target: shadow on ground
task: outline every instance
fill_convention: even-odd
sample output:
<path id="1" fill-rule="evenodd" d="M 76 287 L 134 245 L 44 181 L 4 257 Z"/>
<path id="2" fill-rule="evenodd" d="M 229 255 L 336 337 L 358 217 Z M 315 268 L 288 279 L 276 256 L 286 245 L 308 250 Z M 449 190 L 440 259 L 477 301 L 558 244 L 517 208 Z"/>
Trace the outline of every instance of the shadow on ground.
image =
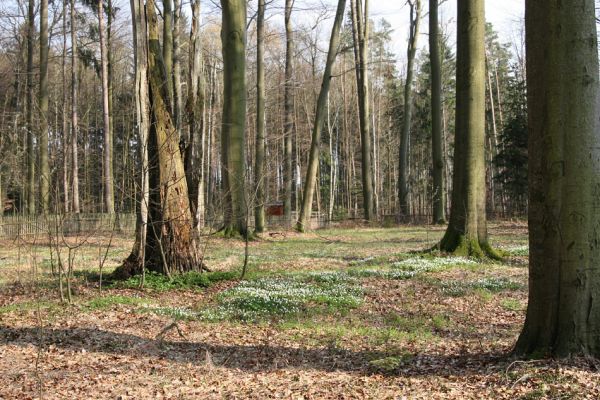
<path id="1" fill-rule="evenodd" d="M 366 375 L 382 373 L 406 376 L 447 375 L 470 375 L 504 369 L 511 360 L 504 354 L 480 352 L 456 355 L 426 354 L 398 354 L 383 352 L 353 351 L 332 347 L 308 348 L 273 345 L 222 345 L 182 340 L 178 341 L 151 339 L 133 335 L 92 328 L 46 328 L 41 331 L 36 327 L 26 327 L 18 328 L 0 325 L 0 345 L 26 346 L 30 345 L 37 346 L 41 344 L 47 349 L 51 346 L 64 350 L 93 352 L 127 356 L 156 358 L 179 363 L 205 364 L 209 362 L 216 367 L 246 370 L 256 372 L 298 368 L 320 370 L 329 372 L 342 371 Z M 371 361 L 387 358 L 400 360 L 397 366 L 383 370 L 372 365 Z M 175 330 L 169 335 L 176 335 Z"/>

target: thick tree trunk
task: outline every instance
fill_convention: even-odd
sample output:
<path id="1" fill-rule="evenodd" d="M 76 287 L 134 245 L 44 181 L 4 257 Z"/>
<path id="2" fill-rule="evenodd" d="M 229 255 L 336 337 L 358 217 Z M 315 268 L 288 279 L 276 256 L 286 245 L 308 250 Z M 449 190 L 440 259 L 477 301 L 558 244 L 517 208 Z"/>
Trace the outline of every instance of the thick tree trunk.
<path id="1" fill-rule="evenodd" d="M 410 30 L 407 54 L 407 70 L 404 91 L 404 116 L 400 140 L 399 161 L 399 178 L 398 183 L 399 213 L 402 218 L 407 218 L 410 213 L 410 207 L 408 199 L 410 190 L 409 185 L 409 146 L 412 121 L 414 65 L 416 55 L 422 8 L 421 0 L 408 1 L 410 8 Z"/>
<path id="2" fill-rule="evenodd" d="M 317 172 L 319 161 L 319 148 L 322 128 L 325 121 L 326 104 L 331 80 L 332 69 L 337 55 L 340 39 L 340 29 L 343 19 L 346 0 L 338 0 L 338 4 L 335 18 L 332 30 L 321 89 L 317 102 L 308 163 L 301 210 L 296 229 L 301 232 L 305 231 L 308 227 L 308 221 L 310 221 L 312 210 L 312 205 L 317 179 Z"/>
<path id="3" fill-rule="evenodd" d="M 294 0 L 286 0 L 285 5 L 286 54 L 285 57 L 285 75 L 284 98 L 284 172 L 283 180 L 284 186 L 284 217 L 286 225 L 291 224 L 292 200 L 293 184 L 294 180 L 293 161 L 293 143 L 294 121 L 294 85 L 293 74 L 294 38 L 291 19 Z"/>
<path id="4" fill-rule="evenodd" d="M 48 103 L 49 99 L 48 84 L 48 55 L 49 51 L 48 32 L 48 0 L 41 0 L 40 7 L 40 76 L 39 97 L 38 102 L 40 118 L 40 134 L 39 141 L 40 155 L 39 159 L 40 169 L 39 186 L 41 210 L 42 214 L 48 214 L 50 207 L 50 171 L 48 155 L 48 141 L 49 137 L 48 120 Z"/>
<path id="5" fill-rule="evenodd" d="M 72 171 L 72 211 L 76 214 L 80 212 L 79 194 L 78 159 L 78 131 L 79 127 L 78 122 L 78 63 L 77 44 L 76 25 L 75 0 L 70 0 L 70 7 L 71 35 L 71 87 L 71 155 L 72 161 L 71 165 Z"/>
<path id="6" fill-rule="evenodd" d="M 438 0 L 429 0 L 429 42 L 431 73 L 431 86 L 432 142 L 433 180 L 433 224 L 441 224 L 445 223 L 444 165 L 443 144 L 442 119 L 441 84 L 441 58 L 439 44 Z"/>
<path id="7" fill-rule="evenodd" d="M 222 10 L 222 29 L 221 34 L 223 57 L 224 78 L 223 87 L 222 140 L 222 155 L 225 196 L 225 218 L 224 231 L 226 236 L 238 234 L 247 235 L 247 216 L 245 185 L 245 132 L 246 110 L 245 54 L 246 40 L 246 0 L 221 0 Z"/>
<path id="8" fill-rule="evenodd" d="M 351 0 L 352 29 L 353 31 L 357 86 L 358 92 L 359 123 L 361 138 L 361 148 L 362 166 L 361 170 L 364 218 L 366 221 L 370 221 L 374 218 L 373 189 L 372 145 L 369 101 L 368 64 L 369 17 L 368 12 L 369 0 L 364 0 L 364 12 L 363 9 L 363 0 Z"/>
<path id="9" fill-rule="evenodd" d="M 498 259 L 498 255 L 488 244 L 486 219 L 485 150 L 485 53 L 484 49 L 485 17 L 483 0 L 458 0 L 457 65 L 456 78 L 457 82 L 456 119 L 453 186 L 450 222 L 439 246 L 441 250 L 461 255 L 478 257 L 489 256 Z"/>
<path id="10" fill-rule="evenodd" d="M 524 328 L 516 345 L 515 353 L 531 356 L 568 356 L 578 354 L 600 357 L 600 216 L 598 209 L 600 205 L 600 125 L 598 115 L 600 104 L 600 91 L 594 0 L 567 1 L 562 4 L 536 0 L 527 0 L 526 7 L 527 83 L 529 132 L 529 231 L 530 247 L 529 304 Z"/>
<path id="11" fill-rule="evenodd" d="M 263 232 L 265 228 L 265 165 L 265 91 L 264 50 L 264 29 L 265 7 L 265 0 L 258 0 L 257 23 L 257 104 L 256 127 L 256 135 L 255 174 L 255 231 L 259 233 Z"/>
<path id="12" fill-rule="evenodd" d="M 35 25 L 35 17 L 34 12 L 35 4 L 35 0 L 29 0 L 28 7 L 27 36 L 27 82 L 26 105 L 27 144 L 27 181 L 26 192 L 27 194 L 26 207 L 28 214 L 35 214 L 36 210 L 35 185 L 36 155 L 35 146 L 35 129 L 33 119 L 34 78 L 33 65 L 34 47 Z"/>
<path id="13" fill-rule="evenodd" d="M 103 0 L 98 0 L 98 7 L 99 34 L 101 55 L 101 69 L 102 91 L 103 117 L 104 144 L 103 155 L 103 179 L 104 211 L 109 214 L 114 214 L 114 188 L 112 163 L 113 143 L 111 134 L 110 121 L 109 89 L 108 60 L 107 47 L 104 29 L 104 17 Z"/>
<path id="14" fill-rule="evenodd" d="M 149 218 L 146 248 L 146 262 L 149 269 L 168 275 L 199 269 L 195 237 L 187 190 L 187 184 L 178 142 L 178 136 L 168 109 L 167 96 L 164 84 L 166 79 L 159 39 L 159 32 L 154 0 L 149 0 L 146 7 L 149 39 L 148 68 L 149 75 L 150 127 L 148 140 L 149 168 L 149 184 L 151 189 L 149 205 Z"/>

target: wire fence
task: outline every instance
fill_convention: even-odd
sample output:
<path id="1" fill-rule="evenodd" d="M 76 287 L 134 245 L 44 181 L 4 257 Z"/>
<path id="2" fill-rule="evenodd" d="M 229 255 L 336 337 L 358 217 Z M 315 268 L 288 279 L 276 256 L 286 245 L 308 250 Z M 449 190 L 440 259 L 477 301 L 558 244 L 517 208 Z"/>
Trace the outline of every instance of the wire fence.
<path id="1" fill-rule="evenodd" d="M 7 239 L 13 239 L 19 237 L 52 235 L 61 234 L 65 236 L 87 235 L 94 234 L 105 234 L 115 232 L 126 234 L 133 234 L 135 230 L 136 217 L 135 214 L 105 214 L 99 213 L 87 214 L 82 213 L 80 214 L 71 214 L 57 215 L 53 214 L 45 215 L 11 215 L 0 217 L 0 238 Z"/>

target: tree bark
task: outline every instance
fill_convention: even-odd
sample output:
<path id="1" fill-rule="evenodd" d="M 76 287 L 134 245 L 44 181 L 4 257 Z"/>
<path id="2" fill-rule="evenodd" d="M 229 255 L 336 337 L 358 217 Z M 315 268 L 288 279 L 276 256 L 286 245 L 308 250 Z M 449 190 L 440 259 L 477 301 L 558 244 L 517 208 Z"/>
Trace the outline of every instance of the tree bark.
<path id="1" fill-rule="evenodd" d="M 115 210 L 114 205 L 114 192 L 113 171 L 112 164 L 113 144 L 110 125 L 109 86 L 107 45 L 105 37 L 104 26 L 104 17 L 103 0 L 98 0 L 98 10 L 99 32 L 101 56 L 102 101 L 103 107 L 103 121 L 104 141 L 103 162 L 104 166 L 103 170 L 104 200 L 104 211 L 109 214 L 114 214 Z"/>
<path id="2" fill-rule="evenodd" d="M 143 0 L 130 0 L 134 49 L 135 91 L 136 119 L 139 143 L 139 152 L 141 163 L 141 171 L 139 171 L 139 200 L 136 205 L 136 221 L 135 240 L 131 253 L 123 263 L 113 274 L 114 278 L 125 279 L 142 272 L 145 266 L 145 255 L 147 239 L 149 195 L 148 134 L 150 128 L 149 124 L 150 116 L 148 92 L 148 48 L 146 22 L 146 14 Z"/>
<path id="3" fill-rule="evenodd" d="M 422 7 L 421 0 L 407 1 L 410 6 L 410 28 L 407 55 L 407 68 L 406 79 L 404 89 L 404 116 L 400 140 L 399 161 L 399 178 L 398 183 L 399 213 L 401 218 L 407 218 L 410 213 L 410 206 L 408 201 L 408 197 L 410 192 L 409 183 L 409 146 L 412 120 L 413 98 L 413 88 L 414 64 L 416 55 Z"/>
<path id="4" fill-rule="evenodd" d="M 259 233 L 263 232 L 265 228 L 265 160 L 265 91 L 264 50 L 264 29 L 265 7 L 265 0 L 258 0 L 257 23 L 257 84 L 256 82 L 257 94 L 256 137 L 255 149 L 256 147 L 255 162 L 255 175 L 254 179 L 255 183 L 255 231 Z"/>
<path id="5" fill-rule="evenodd" d="M 173 108 L 174 91 L 173 88 L 173 12 L 173 5 L 172 0 L 162 0 L 163 6 L 163 41 L 162 50 L 163 52 L 162 57 L 164 65 L 166 78 L 164 84 L 166 85 L 167 101 L 169 111 L 172 112 Z"/>
<path id="6" fill-rule="evenodd" d="M 48 103 L 49 99 L 48 84 L 48 55 L 49 51 L 48 32 L 48 0 L 41 0 L 40 7 L 40 70 L 39 97 L 38 101 L 40 118 L 39 156 L 40 172 L 39 182 L 40 202 L 42 214 L 48 214 L 50 207 L 50 172 L 48 154 L 48 141 L 49 137 L 48 120 Z"/>
<path id="7" fill-rule="evenodd" d="M 484 47 L 485 23 L 484 0 L 458 0 L 458 13 L 456 91 L 456 125 L 452 200 L 449 224 L 439 246 L 441 250 L 465 256 L 500 258 L 488 243 L 486 214 L 485 155 L 485 52 Z"/>
<path id="8" fill-rule="evenodd" d="M 223 79 L 222 148 L 223 173 L 225 193 L 225 217 L 224 230 L 225 236 L 240 234 L 244 236 L 247 234 L 247 216 L 245 185 L 245 132 L 246 110 L 245 54 L 246 42 L 246 0 L 221 0 L 222 10 L 222 27 L 221 34 L 224 72 Z"/>
<path id="9" fill-rule="evenodd" d="M 439 42 L 438 0 L 429 0 L 429 42 L 431 73 L 431 93 L 432 147 L 433 175 L 433 224 L 442 224 L 446 222 L 445 211 L 444 170 L 442 119 L 441 84 L 441 59 Z"/>
<path id="10" fill-rule="evenodd" d="M 359 123 L 361 138 L 361 148 L 362 166 L 361 171 L 363 200 L 364 220 L 370 221 L 374 218 L 373 189 L 372 141 L 370 125 L 371 121 L 369 102 L 368 63 L 369 17 L 368 8 L 369 0 L 364 0 L 364 12 L 363 9 L 363 0 L 351 0 L 350 4 L 351 10 L 355 60 L 358 97 L 359 119 Z"/>
<path id="11" fill-rule="evenodd" d="M 205 88 L 202 64 L 202 54 L 200 28 L 200 0 L 195 0 L 191 3 L 192 15 L 192 21 L 190 35 L 190 52 L 188 82 L 187 111 L 189 131 L 185 154 L 185 167 L 189 190 L 190 203 L 196 228 L 198 228 L 204 224 L 205 207 L 204 200 L 205 162 L 205 139 L 204 108 Z"/>
<path id="12" fill-rule="evenodd" d="M 284 173 L 283 181 L 284 185 L 284 217 L 286 225 L 291 224 L 292 200 L 293 185 L 294 181 L 293 160 L 293 143 L 294 121 L 294 92 L 293 69 L 294 37 L 291 20 L 293 4 L 295 0 L 286 0 L 285 5 L 286 54 L 285 57 L 285 75 L 284 98 Z"/>
<path id="13" fill-rule="evenodd" d="M 517 354 L 535 357 L 585 355 L 600 357 L 600 213 L 600 162 L 599 75 L 594 0 L 568 1 L 562 3 L 528 0 L 526 4 L 526 56 L 529 130 L 529 233 L 530 247 L 529 302 L 525 324 L 515 349 Z"/>
<path id="14" fill-rule="evenodd" d="M 79 128 L 78 121 L 78 90 L 79 85 L 78 74 L 78 63 L 76 25 L 75 0 L 70 0 L 70 7 L 71 35 L 71 97 L 71 154 L 72 161 L 71 165 L 72 171 L 72 211 L 76 214 L 80 212 L 79 191 L 79 179 L 78 175 L 79 171 L 78 162 L 78 132 Z"/>
<path id="15" fill-rule="evenodd" d="M 166 79 L 159 39 L 159 32 L 154 0 L 148 0 L 146 8 L 149 44 L 148 62 L 150 113 L 150 127 L 148 140 L 150 197 L 149 206 L 149 221 L 146 248 L 146 262 L 149 269 L 168 275 L 201 269 L 198 261 L 195 235 L 193 231 L 193 222 L 189 202 L 186 179 L 178 141 L 178 136 L 168 109 L 167 94 L 164 85 Z"/>
<path id="16" fill-rule="evenodd" d="M 36 211 L 35 184 L 36 157 L 35 142 L 35 129 L 33 119 L 34 76 L 33 69 L 34 46 L 35 26 L 35 17 L 34 12 L 35 4 L 35 0 L 29 0 L 28 7 L 27 36 L 27 82 L 26 105 L 27 144 L 27 196 L 26 207 L 28 214 L 33 215 Z"/>
<path id="17" fill-rule="evenodd" d="M 331 80 L 332 69 L 337 55 L 340 39 L 340 29 L 343 19 L 346 0 L 339 0 L 332 30 L 324 73 L 321 88 L 317 102 L 308 163 L 301 210 L 299 218 L 296 227 L 298 231 L 303 232 L 309 227 L 307 223 L 310 221 L 312 210 L 312 205 L 317 179 L 317 172 L 319 161 L 319 149 L 321 133 L 325 119 L 325 114 L 327 110 L 326 104 Z"/>
<path id="18" fill-rule="evenodd" d="M 67 64 L 67 5 L 70 0 L 63 0 L 62 15 L 63 34 L 62 69 L 61 73 L 62 79 L 63 108 L 62 111 L 62 169 L 63 203 L 63 212 L 67 214 L 70 210 L 70 198 L 69 171 L 69 156 L 70 148 L 68 144 L 71 136 L 69 129 L 69 114 L 67 106 L 68 102 Z"/>

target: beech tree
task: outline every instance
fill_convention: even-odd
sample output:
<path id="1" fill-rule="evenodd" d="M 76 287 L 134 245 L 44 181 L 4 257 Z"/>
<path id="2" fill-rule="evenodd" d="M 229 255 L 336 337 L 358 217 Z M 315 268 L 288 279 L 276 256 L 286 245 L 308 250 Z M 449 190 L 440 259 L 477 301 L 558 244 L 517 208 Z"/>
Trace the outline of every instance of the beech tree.
<path id="1" fill-rule="evenodd" d="M 409 1 L 408 2 L 410 9 L 410 28 L 407 55 L 407 67 L 406 78 L 404 88 L 404 116 L 400 140 L 399 157 L 399 175 L 398 186 L 399 210 L 400 216 L 405 218 L 410 214 L 409 205 L 409 183 L 408 179 L 409 173 L 409 160 L 408 156 L 412 118 L 413 98 L 413 86 L 414 66 L 417 49 L 418 37 L 419 33 L 422 5 L 420 0 Z"/>
<path id="2" fill-rule="evenodd" d="M 40 167 L 39 188 L 41 207 L 41 212 L 46 215 L 50 210 L 50 169 L 48 155 L 49 118 L 48 109 L 49 98 L 48 85 L 48 57 L 49 49 L 48 26 L 48 0 L 41 0 L 40 7 L 40 42 L 39 63 L 40 73 L 38 99 L 38 104 L 40 117 L 39 142 L 39 163 Z"/>
<path id="3" fill-rule="evenodd" d="M 293 162 L 293 142 L 294 120 L 294 84 L 293 77 L 294 35 L 291 23 L 292 12 L 294 0 L 285 0 L 285 25 L 286 39 L 285 62 L 284 113 L 284 156 L 284 218 L 286 224 L 291 224 L 292 200 L 293 183 L 294 179 Z"/>
<path id="4" fill-rule="evenodd" d="M 484 48 L 485 26 L 484 0 L 458 0 L 457 22 L 456 121 L 453 185 L 449 225 L 439 245 L 440 250 L 461 255 L 478 257 L 489 256 L 495 258 L 500 257 L 488 244 L 486 209 L 485 160 L 485 52 Z"/>
<path id="5" fill-rule="evenodd" d="M 265 7 L 265 0 L 258 0 L 257 23 L 257 69 L 256 88 L 257 90 L 256 121 L 255 184 L 256 197 L 255 214 L 255 231 L 259 233 L 264 231 L 265 227 L 265 192 L 264 188 L 265 160 L 265 99 L 264 44 L 264 29 Z"/>
<path id="6" fill-rule="evenodd" d="M 245 54 L 246 46 L 246 0 L 221 0 L 222 16 L 221 36 L 223 59 L 223 103 L 221 140 L 222 152 L 222 162 L 225 202 L 224 213 L 224 231 L 226 237 L 237 234 L 247 235 L 247 230 L 245 180 L 245 136 L 246 102 Z"/>
<path id="7" fill-rule="evenodd" d="M 440 47 L 438 11 L 439 5 L 437 0 L 429 0 L 429 51 L 430 55 L 431 113 L 431 126 L 432 140 L 433 184 L 432 190 L 433 200 L 433 224 L 440 224 L 445 223 L 444 163 L 443 154 L 442 108 L 441 96 L 442 88 L 441 60 Z"/>
<path id="8" fill-rule="evenodd" d="M 321 133 L 325 120 L 325 114 L 327 110 L 327 100 L 332 76 L 332 70 L 337 54 L 339 45 L 340 29 L 342 23 L 346 1 L 344 0 L 339 0 L 330 38 L 329 46 L 326 63 L 323 75 L 322 83 L 316 107 L 314 122 L 312 130 L 312 136 L 303 197 L 302 202 L 302 206 L 296 226 L 297 230 L 302 232 L 307 228 L 307 224 L 311 217 L 313 197 L 315 192 L 318 165 L 319 163 L 319 149 Z"/>
<path id="9" fill-rule="evenodd" d="M 373 180 L 372 151 L 371 115 L 370 110 L 368 66 L 369 18 L 369 0 L 350 0 L 355 60 L 355 69 L 357 84 L 359 115 L 359 125 L 361 138 L 362 178 L 363 207 L 365 220 L 370 221 L 374 218 Z"/>
<path id="10" fill-rule="evenodd" d="M 134 250 L 121 269 L 116 272 L 116 276 L 126 276 L 142 270 L 144 266 L 149 269 L 169 276 L 173 274 L 200 269 L 196 240 L 188 195 L 186 178 L 179 146 L 179 139 L 173 120 L 168 101 L 168 94 L 164 84 L 166 77 L 159 37 L 159 29 L 154 0 L 148 0 L 146 4 L 146 17 L 148 40 L 148 55 L 147 59 L 149 108 L 150 112 L 148 142 L 149 195 L 148 210 L 148 221 L 145 234 L 145 244 L 142 250 L 136 249 L 134 244 Z M 142 91 L 138 101 L 138 112 L 143 113 L 145 108 Z M 133 2 L 134 18 L 138 19 L 141 12 Z M 143 70 L 140 75 L 136 75 L 136 82 L 143 83 Z M 144 237 L 136 237 L 136 244 L 142 245 Z M 143 59 L 138 51 L 137 61 Z M 135 35 L 141 34 L 139 29 Z"/>
<path id="11" fill-rule="evenodd" d="M 600 357 L 600 213 L 600 120 L 597 113 L 600 107 L 597 37 L 594 4 L 594 0 L 553 2 L 538 0 L 526 0 L 526 65 L 528 101 L 529 143 L 529 302 L 525 324 L 515 349 L 517 354 L 539 356 L 566 356 L 580 354 Z"/>

